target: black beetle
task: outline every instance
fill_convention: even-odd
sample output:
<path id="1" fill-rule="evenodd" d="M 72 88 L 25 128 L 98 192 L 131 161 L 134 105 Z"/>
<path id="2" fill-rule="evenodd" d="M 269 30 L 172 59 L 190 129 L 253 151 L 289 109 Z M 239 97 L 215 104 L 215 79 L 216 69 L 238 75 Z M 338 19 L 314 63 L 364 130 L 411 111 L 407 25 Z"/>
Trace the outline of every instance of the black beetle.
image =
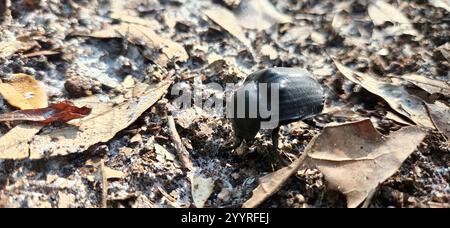
<path id="1" fill-rule="evenodd" d="M 232 123 L 235 134 L 235 141 L 233 145 L 223 149 L 224 151 L 236 149 L 240 146 L 244 139 L 251 140 L 255 137 L 261 128 L 262 123 L 269 118 L 263 118 L 259 109 L 262 104 L 269 109 L 266 110 L 272 110 L 277 106 L 279 111 L 277 116 L 279 121 L 269 129 L 272 129 L 272 148 L 274 152 L 278 149 L 279 126 L 302 120 L 318 115 L 323 111 L 324 103 L 324 92 L 322 87 L 309 71 L 301 68 L 270 68 L 253 73 L 248 76 L 241 87 L 234 92 L 232 99 L 233 103 L 226 103 L 234 106 L 229 117 Z M 278 105 L 272 103 L 272 89 L 275 84 L 278 91 L 278 101 L 275 99 Z M 241 99 L 241 108 L 243 108 L 245 103 L 245 115 L 238 116 L 238 100 Z M 257 113 L 250 116 L 250 107 L 255 107 L 256 104 L 257 109 Z M 261 88 L 257 85 L 262 85 L 267 87 L 267 91 L 262 97 Z"/>

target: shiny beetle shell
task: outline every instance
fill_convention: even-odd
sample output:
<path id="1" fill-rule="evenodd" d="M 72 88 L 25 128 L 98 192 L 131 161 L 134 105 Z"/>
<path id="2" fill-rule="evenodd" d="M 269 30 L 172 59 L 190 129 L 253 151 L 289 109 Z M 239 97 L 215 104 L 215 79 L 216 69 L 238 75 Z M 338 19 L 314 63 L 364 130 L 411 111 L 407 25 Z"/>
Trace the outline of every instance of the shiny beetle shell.
<path id="1" fill-rule="evenodd" d="M 246 118 L 237 118 L 237 91 L 233 94 L 234 106 L 234 113 L 231 119 L 236 136 L 241 138 L 250 139 L 254 138 L 260 129 L 262 119 L 258 113 L 257 118 L 249 118 L 248 115 L 249 104 L 255 101 L 259 108 L 260 103 L 269 99 L 263 99 L 258 96 L 258 83 L 266 83 L 269 88 L 272 83 L 278 83 L 279 87 L 279 122 L 278 126 L 287 124 L 293 122 L 306 119 L 319 114 L 323 111 L 324 101 L 324 90 L 311 73 L 304 69 L 298 68 L 272 68 L 253 73 L 247 77 L 243 85 L 237 90 L 245 88 L 248 92 L 245 97 Z"/>

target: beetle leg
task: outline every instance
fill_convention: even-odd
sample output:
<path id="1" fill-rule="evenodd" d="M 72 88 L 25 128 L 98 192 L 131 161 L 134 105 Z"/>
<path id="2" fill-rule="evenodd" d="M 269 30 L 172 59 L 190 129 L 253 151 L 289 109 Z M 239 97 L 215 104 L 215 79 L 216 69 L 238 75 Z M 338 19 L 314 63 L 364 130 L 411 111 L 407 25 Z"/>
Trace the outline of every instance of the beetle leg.
<path id="1" fill-rule="evenodd" d="M 306 119 L 302 120 L 303 122 L 310 126 L 315 128 L 319 128 L 319 125 L 318 127 L 316 123 L 311 117 L 310 119 Z"/>
<path id="2" fill-rule="evenodd" d="M 273 153 L 277 153 L 278 145 L 279 133 L 280 127 L 276 127 L 278 128 L 273 129 L 271 136 L 272 140 L 272 151 Z"/>
<path id="3" fill-rule="evenodd" d="M 225 152 L 231 151 L 236 149 L 241 146 L 242 142 L 243 142 L 243 138 L 241 137 L 235 137 L 234 144 L 230 146 L 226 146 L 221 148 L 220 151 Z"/>

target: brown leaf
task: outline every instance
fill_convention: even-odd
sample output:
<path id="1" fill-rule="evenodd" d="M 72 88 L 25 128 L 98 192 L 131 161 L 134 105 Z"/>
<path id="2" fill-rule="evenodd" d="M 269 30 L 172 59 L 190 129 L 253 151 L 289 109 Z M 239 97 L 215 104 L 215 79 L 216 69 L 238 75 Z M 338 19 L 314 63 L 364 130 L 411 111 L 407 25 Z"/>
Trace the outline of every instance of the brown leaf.
<path id="1" fill-rule="evenodd" d="M 136 119 L 149 107 L 154 104 L 167 89 L 170 84 L 169 82 L 165 82 L 150 88 L 143 85 L 138 86 L 134 91 L 134 99 L 125 102 L 113 107 L 113 104 L 105 104 L 100 102 L 96 96 L 76 100 L 75 103 L 80 106 L 87 105 L 94 105 L 92 114 L 84 121 L 82 121 L 79 127 L 71 126 L 65 126 L 59 129 L 54 129 L 50 132 L 46 132 L 40 135 L 36 135 L 42 128 L 42 126 L 36 126 L 18 125 L 0 138 L 0 159 L 23 159 L 31 156 L 32 159 L 38 159 L 44 157 L 47 151 L 49 156 L 65 155 L 72 153 L 84 151 L 90 146 L 100 142 L 105 142 L 112 138 L 116 133 L 130 124 Z"/>
<path id="2" fill-rule="evenodd" d="M 183 62 L 187 61 L 189 57 L 186 51 L 183 46 L 179 44 L 168 39 L 162 37 L 158 35 L 152 30 L 146 27 L 138 25 L 129 25 L 128 32 L 122 31 L 122 35 L 127 34 L 130 42 L 139 44 L 137 43 L 143 42 L 145 47 L 151 50 L 150 53 L 151 57 L 145 56 L 151 60 L 155 61 L 159 64 L 165 66 L 170 61 L 179 61 Z M 158 53 L 156 50 L 161 50 L 163 54 Z M 152 58 L 155 54 L 156 60 Z"/>
<path id="3" fill-rule="evenodd" d="M 153 61 L 162 66 L 166 66 L 168 62 L 177 61 L 186 62 L 189 57 L 183 46 L 169 39 L 163 37 L 157 34 L 150 28 L 136 24 L 122 24 L 118 25 L 108 26 L 103 29 L 90 34 L 85 34 L 84 36 L 103 39 L 116 38 L 127 38 L 130 43 L 144 46 L 144 56 L 150 60 Z"/>
<path id="4" fill-rule="evenodd" d="M 43 126 L 31 125 L 19 125 L 9 131 L 4 135 L 0 139 L 0 159 L 23 159 L 29 157 L 29 143 L 37 133 L 41 130 Z"/>
<path id="5" fill-rule="evenodd" d="M 426 132 L 417 127 L 405 127 L 398 131 L 393 133 L 387 138 L 380 134 L 373 126 L 370 120 L 365 120 L 357 122 L 326 127 L 321 134 L 311 141 L 309 150 L 305 154 L 306 158 L 305 163 L 318 168 L 324 175 L 330 187 L 336 188 L 347 196 L 347 201 L 348 207 L 356 207 L 362 203 L 368 195 L 374 189 L 397 171 L 407 157 L 416 150 L 417 146 L 422 142 L 426 135 Z"/>
<path id="6" fill-rule="evenodd" d="M 88 34 L 74 32 L 72 35 L 77 36 L 82 36 L 100 39 L 104 39 L 121 38 L 125 38 L 121 35 L 120 30 L 126 30 L 126 25 L 124 24 L 120 25 L 106 25 L 101 29 Z"/>
<path id="7" fill-rule="evenodd" d="M 214 191 L 215 183 L 214 179 L 205 177 L 198 173 L 194 173 L 190 179 L 191 179 L 191 187 L 193 202 L 194 200 L 194 205 L 198 208 L 203 208 L 206 202 L 210 196 L 213 192 Z"/>
<path id="8" fill-rule="evenodd" d="M 443 134 L 450 140 L 450 107 L 441 102 L 438 101 L 434 103 L 436 104 L 427 104 L 428 110 L 430 114 L 430 116 L 437 129 Z"/>
<path id="9" fill-rule="evenodd" d="M 392 120 L 396 122 L 404 125 L 409 126 L 413 125 L 413 124 L 403 119 L 403 118 L 396 114 L 392 112 L 388 111 L 387 111 L 386 115 L 384 116 L 388 119 Z"/>
<path id="10" fill-rule="evenodd" d="M 279 191 L 279 190 L 289 178 L 296 173 L 303 163 L 305 158 L 301 157 L 293 162 L 292 164 L 273 173 L 267 175 L 259 179 L 259 186 L 254 190 L 251 198 L 245 202 L 242 206 L 244 208 L 254 208 L 258 206 L 275 193 Z"/>
<path id="11" fill-rule="evenodd" d="M 47 95 L 45 91 L 42 87 L 39 81 L 35 80 L 32 76 L 24 74 L 14 74 L 10 79 L 10 83 L 0 83 L 0 94 L 7 100 L 9 104 L 20 109 L 33 109 L 44 108 L 48 106 L 48 99 Z"/>
<path id="12" fill-rule="evenodd" d="M 251 198 L 243 204 L 243 208 L 253 208 L 259 205 L 272 195 L 278 191 L 291 176 L 298 172 L 299 169 L 305 166 L 315 167 L 324 173 L 325 177 L 331 186 L 337 188 L 347 196 L 348 207 L 355 207 L 364 201 L 368 194 L 374 190 L 380 183 L 384 181 L 396 172 L 405 159 L 411 154 L 425 137 L 427 133 L 417 127 L 406 127 L 386 138 L 381 135 L 373 126 L 370 120 L 363 120 L 357 122 L 325 127 L 322 133 L 311 140 L 303 155 L 288 166 L 261 178 L 259 186 L 254 190 Z M 409 142 L 405 146 L 405 142 Z"/>
<path id="13" fill-rule="evenodd" d="M 222 27 L 225 30 L 240 41 L 241 43 L 251 50 L 252 49 L 250 40 L 246 37 L 237 19 L 233 13 L 226 9 L 222 7 L 213 7 L 212 8 L 205 11 L 205 15 L 215 23 Z"/>
<path id="14" fill-rule="evenodd" d="M 88 106 L 92 108 L 92 113 L 86 118 L 77 123 L 78 127 L 69 125 L 36 135 L 30 145 L 30 159 L 40 159 L 46 157 L 65 155 L 84 151 L 93 145 L 99 143 L 106 142 L 113 138 L 117 133 L 130 125 L 148 109 L 159 100 L 162 95 L 165 94 L 171 83 L 166 81 L 158 84 L 149 86 L 142 84 L 137 85 L 130 93 L 134 94 L 132 98 L 119 104 L 100 102 L 98 98 L 94 96 L 73 101 L 76 106 Z"/>
<path id="15" fill-rule="evenodd" d="M 278 54 L 277 50 L 273 47 L 269 45 L 266 44 L 261 47 L 260 54 L 261 56 L 265 56 L 269 58 L 270 60 L 274 60 L 278 58 Z"/>
<path id="16" fill-rule="evenodd" d="M 264 30 L 269 28 L 275 24 L 283 24 L 292 22 L 292 19 L 288 16 L 284 14 L 279 12 L 268 0 L 246 0 L 241 2 L 236 12 L 237 17 L 241 26 L 245 28 L 250 29 Z"/>
<path id="17" fill-rule="evenodd" d="M 297 26 L 299 27 L 294 27 L 290 29 L 285 33 L 281 39 L 282 42 L 292 42 L 298 44 L 304 45 L 306 40 L 307 39 L 308 39 L 313 31 L 313 28 L 308 26 Z"/>
<path id="18" fill-rule="evenodd" d="M 71 194 L 68 194 L 63 191 L 59 191 L 58 194 L 58 208 L 70 208 L 71 206 L 75 204 L 75 196 Z"/>
<path id="19" fill-rule="evenodd" d="M 407 75 L 402 75 L 401 78 L 410 82 L 426 91 L 431 94 L 442 94 L 448 96 L 450 96 L 450 85 L 447 83 L 443 81 L 438 80 L 430 79 L 424 76 L 416 74 L 411 74 Z"/>
<path id="20" fill-rule="evenodd" d="M 150 28 L 154 31 L 158 30 L 161 28 L 161 24 L 158 21 L 154 20 L 146 19 L 135 16 L 129 15 L 127 12 L 121 11 L 117 12 L 112 13 L 110 17 L 113 19 L 119 20 L 123 22 L 144 26 Z"/>
<path id="21" fill-rule="evenodd" d="M 113 169 L 105 166 L 103 171 L 105 176 L 106 176 L 106 179 L 122 179 L 127 175 L 124 172 L 116 170 Z"/>
<path id="22" fill-rule="evenodd" d="M 428 115 L 426 108 L 424 105 L 422 100 L 415 96 L 409 94 L 407 90 L 402 85 L 398 85 L 385 82 L 376 79 L 370 75 L 365 73 L 357 72 L 335 61 L 334 62 L 338 69 L 345 77 L 353 82 L 358 84 L 370 92 L 382 98 L 397 112 L 413 121 L 415 123 L 422 126 L 433 129 L 435 128 L 431 120 Z"/>
<path id="23" fill-rule="evenodd" d="M 368 13 L 370 17 L 375 25 L 382 25 L 386 22 L 392 22 L 398 26 L 399 30 L 402 34 L 407 34 L 415 36 L 419 36 L 419 34 L 413 27 L 409 19 L 397 8 L 381 0 L 375 0 L 369 5 L 368 9 Z"/>
<path id="24" fill-rule="evenodd" d="M 155 142 L 154 147 L 157 161 L 164 164 L 168 161 L 172 161 L 172 162 L 176 160 L 176 159 L 175 155 L 166 150 L 164 147 L 156 143 Z"/>
<path id="25" fill-rule="evenodd" d="M 39 109 L 34 109 L 15 111 L 10 113 L 0 114 L 0 121 L 25 121 L 38 122 L 45 125 L 51 124 L 55 122 L 60 122 L 65 123 L 70 121 L 74 119 L 78 119 L 83 118 L 90 114 L 91 109 L 87 107 L 83 107 L 79 108 L 74 106 L 71 102 L 65 101 L 48 106 L 50 107 Z"/>
<path id="26" fill-rule="evenodd" d="M 38 44 L 34 41 L 27 41 L 16 40 L 12 41 L 0 42 L 0 58 L 8 58 L 16 53 L 21 52 L 23 52 L 31 49 L 36 46 Z"/>

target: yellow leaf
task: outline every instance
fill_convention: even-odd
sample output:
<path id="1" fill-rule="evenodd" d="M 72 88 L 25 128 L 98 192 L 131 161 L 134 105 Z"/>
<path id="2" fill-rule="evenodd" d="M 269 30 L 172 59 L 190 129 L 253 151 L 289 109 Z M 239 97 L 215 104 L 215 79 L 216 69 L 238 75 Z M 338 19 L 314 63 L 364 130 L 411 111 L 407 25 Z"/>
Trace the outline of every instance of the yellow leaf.
<path id="1" fill-rule="evenodd" d="M 45 91 L 40 84 L 40 82 L 34 79 L 32 76 L 24 74 L 14 74 L 11 78 L 9 83 L 0 83 L 0 93 L 9 104 L 22 110 L 27 109 L 33 109 L 44 108 L 48 106 L 48 99 L 47 95 Z"/>

